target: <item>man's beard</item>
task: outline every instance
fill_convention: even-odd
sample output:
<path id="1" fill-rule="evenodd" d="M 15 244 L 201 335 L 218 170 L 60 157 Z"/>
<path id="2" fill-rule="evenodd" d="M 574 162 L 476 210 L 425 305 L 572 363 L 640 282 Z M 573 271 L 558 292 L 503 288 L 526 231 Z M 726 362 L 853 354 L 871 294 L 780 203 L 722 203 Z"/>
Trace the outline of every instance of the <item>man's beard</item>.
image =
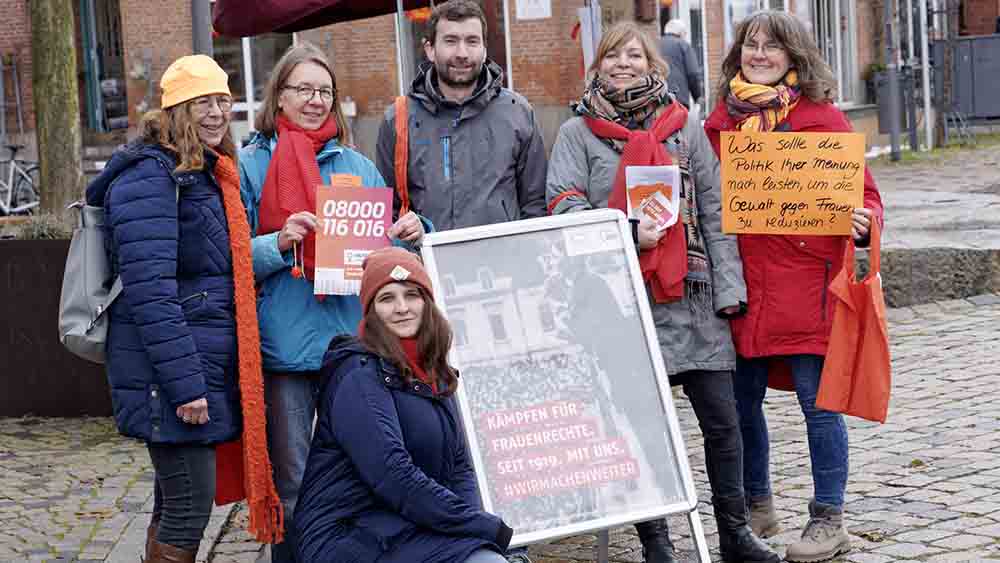
<path id="1" fill-rule="evenodd" d="M 451 88 L 464 88 L 476 84 L 483 70 L 485 60 L 475 65 L 468 79 L 460 80 L 450 71 L 448 62 L 439 63 L 435 64 L 435 69 L 437 73 L 438 80 Z"/>

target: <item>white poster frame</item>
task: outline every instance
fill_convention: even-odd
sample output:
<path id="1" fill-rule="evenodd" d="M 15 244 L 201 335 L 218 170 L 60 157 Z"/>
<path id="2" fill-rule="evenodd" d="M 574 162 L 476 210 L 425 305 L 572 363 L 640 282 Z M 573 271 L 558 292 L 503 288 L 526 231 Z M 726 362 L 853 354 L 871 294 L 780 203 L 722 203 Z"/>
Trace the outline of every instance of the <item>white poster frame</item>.
<path id="1" fill-rule="evenodd" d="M 530 533 L 515 533 L 511 543 L 512 547 L 537 543 L 644 521 L 673 514 L 687 513 L 692 526 L 692 532 L 699 556 L 707 556 L 708 552 L 697 510 L 698 501 L 693 478 L 668 379 L 634 246 L 630 244 L 624 244 L 627 268 L 638 311 L 646 346 L 649 351 L 666 421 L 671 450 L 678 459 L 674 459 L 684 498 L 679 502 L 657 506 L 651 509 L 632 511 L 613 517 L 603 517 Z M 425 266 L 434 285 L 435 298 L 439 304 L 447 303 L 442 274 L 438 268 L 437 254 L 450 244 L 542 231 L 611 223 L 615 222 L 623 241 L 631 241 L 631 228 L 625 215 L 617 210 L 603 209 L 597 210 L 432 233 L 425 236 L 421 251 Z M 484 509 L 493 513 L 495 504 L 475 432 L 463 424 Z M 470 420 L 472 415 L 468 398 L 460 379 L 456 397 L 463 421 Z M 453 349 L 450 361 L 461 372 L 462 368 Z"/>

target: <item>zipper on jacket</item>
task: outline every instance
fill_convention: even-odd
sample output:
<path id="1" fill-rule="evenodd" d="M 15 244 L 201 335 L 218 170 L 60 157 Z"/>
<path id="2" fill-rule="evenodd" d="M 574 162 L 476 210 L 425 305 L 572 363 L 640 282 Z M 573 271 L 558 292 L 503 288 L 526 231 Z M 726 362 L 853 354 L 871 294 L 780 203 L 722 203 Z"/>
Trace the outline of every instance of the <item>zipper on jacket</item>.
<path id="1" fill-rule="evenodd" d="M 444 177 L 446 181 L 450 182 L 452 174 L 451 165 L 450 144 L 451 136 L 446 136 L 441 138 L 442 144 L 442 160 Z"/>
<path id="2" fill-rule="evenodd" d="M 828 286 L 830 282 L 830 273 L 832 265 L 828 260 L 824 262 L 825 268 L 823 290 L 821 302 L 821 319 L 825 322 L 827 315 L 827 304 Z"/>
<path id="3" fill-rule="evenodd" d="M 198 298 L 207 299 L 208 295 L 208 291 L 202 291 L 186 297 L 180 300 L 178 304 L 182 305 L 194 299 Z"/>

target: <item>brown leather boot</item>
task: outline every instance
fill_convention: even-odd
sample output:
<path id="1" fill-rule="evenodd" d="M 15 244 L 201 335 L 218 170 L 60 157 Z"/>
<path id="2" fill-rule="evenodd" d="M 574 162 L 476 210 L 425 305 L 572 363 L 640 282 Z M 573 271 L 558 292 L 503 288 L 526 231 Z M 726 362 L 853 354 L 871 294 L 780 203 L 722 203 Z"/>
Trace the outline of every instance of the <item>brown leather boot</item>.
<path id="1" fill-rule="evenodd" d="M 147 532 L 144 555 L 144 561 L 150 561 L 152 549 L 152 543 L 156 538 L 159 523 L 159 519 L 155 514 L 151 519 L 147 528 Z"/>
<path id="2" fill-rule="evenodd" d="M 152 539 L 150 542 L 150 551 L 148 555 L 147 563 L 195 563 L 197 550 L 189 551 Z"/>

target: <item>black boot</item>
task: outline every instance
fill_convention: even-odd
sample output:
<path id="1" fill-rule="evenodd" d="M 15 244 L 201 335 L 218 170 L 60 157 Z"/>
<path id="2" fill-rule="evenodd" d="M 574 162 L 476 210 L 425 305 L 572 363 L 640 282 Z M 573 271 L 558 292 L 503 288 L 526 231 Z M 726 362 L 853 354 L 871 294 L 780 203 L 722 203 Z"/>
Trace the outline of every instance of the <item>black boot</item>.
<path id="1" fill-rule="evenodd" d="M 635 525 L 642 547 L 643 562 L 648 563 L 674 563 L 674 547 L 669 538 L 669 529 L 665 519 L 658 519 L 645 522 L 636 523 Z"/>
<path id="2" fill-rule="evenodd" d="M 778 563 L 782 560 L 770 547 L 754 535 L 749 525 L 746 505 L 743 497 L 728 499 L 713 499 L 714 510 L 718 528 L 720 547 L 720 553 L 724 562 L 729 563 Z"/>

